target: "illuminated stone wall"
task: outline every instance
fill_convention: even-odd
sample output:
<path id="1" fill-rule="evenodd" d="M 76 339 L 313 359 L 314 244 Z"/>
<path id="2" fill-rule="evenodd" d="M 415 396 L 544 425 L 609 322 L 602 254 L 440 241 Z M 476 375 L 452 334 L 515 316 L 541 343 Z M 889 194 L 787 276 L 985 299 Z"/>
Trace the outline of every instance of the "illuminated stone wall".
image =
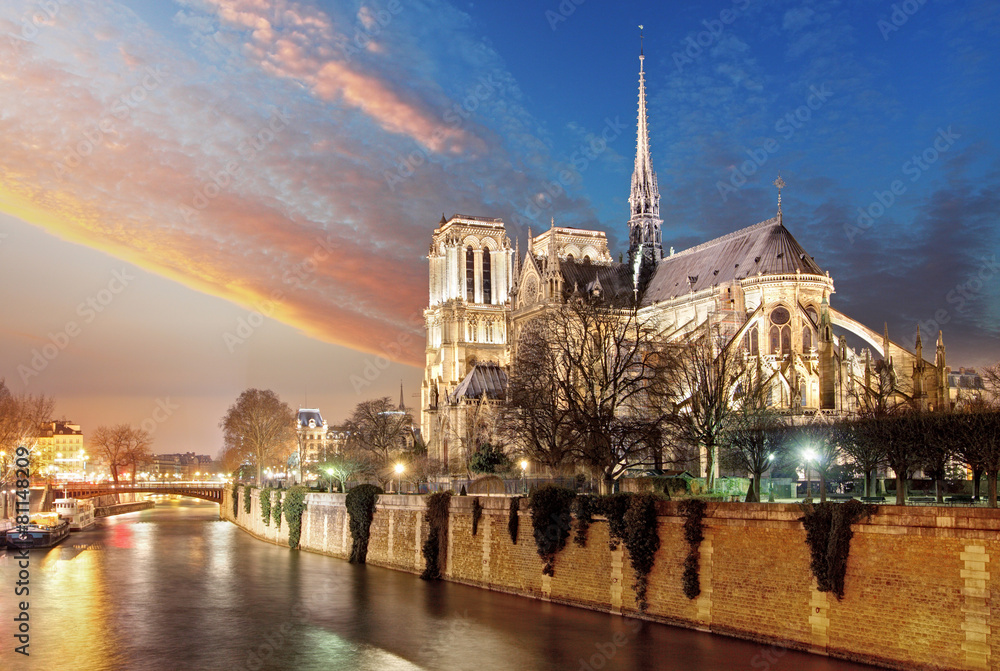
<path id="1" fill-rule="evenodd" d="M 680 582 L 687 550 L 675 502 L 660 503 L 659 534 L 662 542 L 649 582 L 647 619 L 902 669 L 987 669 L 1000 667 L 1000 636 L 991 636 L 1000 608 L 1000 572 L 990 567 L 1000 555 L 1000 514 L 987 509 L 883 506 L 870 523 L 855 524 L 843 601 L 815 589 L 798 505 L 709 503 L 700 553 L 701 596 L 691 601 L 684 596 Z M 500 591 L 628 615 L 637 615 L 633 588 L 634 576 L 625 550 L 609 551 L 607 522 L 596 518 L 584 549 L 570 541 L 556 559 L 554 577 L 543 576 L 533 540 L 530 515 L 523 500 L 517 545 L 512 544 L 508 533 L 508 498 L 480 497 L 484 508 L 477 535 L 472 535 L 472 497 L 452 497 L 445 579 Z M 418 573 L 425 567 L 420 548 L 429 533 L 423 520 L 423 497 L 382 496 L 374 519 L 368 557 L 369 564 Z M 309 494 L 303 521 L 302 549 L 346 559 L 351 545 L 343 494 Z M 245 515 L 241 501 L 237 523 L 256 537 L 286 545 L 287 524 L 278 532 L 262 524 L 255 495 L 251 515 Z M 224 519 L 233 519 L 229 490 L 220 511 Z"/>

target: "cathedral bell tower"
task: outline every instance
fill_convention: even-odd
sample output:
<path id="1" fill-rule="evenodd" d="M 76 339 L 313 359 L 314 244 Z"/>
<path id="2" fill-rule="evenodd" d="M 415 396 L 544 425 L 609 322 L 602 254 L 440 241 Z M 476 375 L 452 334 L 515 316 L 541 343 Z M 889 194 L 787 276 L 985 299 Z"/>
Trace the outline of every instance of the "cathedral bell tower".
<path id="1" fill-rule="evenodd" d="M 640 47 L 639 95 L 638 106 L 636 156 L 629 200 L 630 209 L 629 230 L 629 260 L 633 268 L 633 279 L 636 291 L 640 291 L 648 280 L 663 255 L 661 236 L 661 220 L 659 216 L 659 194 L 656 175 L 652 168 L 647 120 L 643 51 Z"/>
<path id="2" fill-rule="evenodd" d="M 421 390 L 421 429 L 431 455 L 446 464 L 449 451 L 447 429 L 448 409 L 453 392 L 477 363 L 491 361 L 506 366 L 507 319 L 506 309 L 514 278 L 513 251 L 502 220 L 457 214 L 449 218 L 442 217 L 434 234 L 428 251 L 429 271 L 429 303 L 423 314 L 427 336 L 425 372 Z"/>

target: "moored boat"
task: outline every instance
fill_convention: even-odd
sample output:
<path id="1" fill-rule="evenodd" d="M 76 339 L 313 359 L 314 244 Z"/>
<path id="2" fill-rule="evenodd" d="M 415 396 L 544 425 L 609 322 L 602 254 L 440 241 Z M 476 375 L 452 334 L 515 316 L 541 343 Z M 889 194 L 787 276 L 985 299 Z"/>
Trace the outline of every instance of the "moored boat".
<path id="1" fill-rule="evenodd" d="M 30 516 L 28 525 L 22 526 L 16 526 L 6 532 L 7 546 L 17 548 L 44 548 L 54 546 L 70 534 L 70 523 L 55 513 L 36 513 Z"/>
<path id="2" fill-rule="evenodd" d="M 61 517 L 67 520 L 69 523 L 71 531 L 78 531 L 87 529 L 94 525 L 95 521 L 95 510 L 92 502 L 86 499 L 64 498 L 54 500 L 54 511 Z"/>
<path id="3" fill-rule="evenodd" d="M 14 521 L 10 519 L 0 519 L 0 548 L 6 547 L 6 543 L 7 531 L 15 526 Z"/>

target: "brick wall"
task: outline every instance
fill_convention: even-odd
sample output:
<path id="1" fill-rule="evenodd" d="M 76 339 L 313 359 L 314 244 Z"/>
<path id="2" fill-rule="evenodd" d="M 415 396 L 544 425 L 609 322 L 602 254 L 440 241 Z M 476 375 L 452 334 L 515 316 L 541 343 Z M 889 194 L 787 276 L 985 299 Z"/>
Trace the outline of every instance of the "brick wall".
<path id="1" fill-rule="evenodd" d="M 661 544 L 649 581 L 647 619 L 902 669 L 986 669 L 1000 667 L 1000 635 L 992 637 L 992 626 L 1000 612 L 1000 600 L 991 597 L 1000 590 L 1000 571 L 990 569 L 1000 555 L 1000 513 L 983 509 L 883 506 L 870 523 L 855 524 L 843 599 L 816 591 L 798 505 L 709 503 L 705 520 L 705 539 L 700 548 L 701 596 L 688 601 L 680 585 L 687 548 L 676 503 L 662 502 L 658 526 Z M 444 576 L 449 580 L 527 596 L 635 616 L 634 575 L 625 549 L 609 550 L 607 522 L 598 517 L 590 528 L 584 549 L 571 541 L 556 557 L 554 577 L 543 576 L 533 539 L 530 514 L 523 500 L 517 545 L 510 543 L 507 498 L 480 497 L 484 509 L 476 537 L 472 535 L 472 497 L 452 497 Z M 382 495 L 372 526 L 368 563 L 420 574 L 425 565 L 420 549 L 429 532 L 423 521 L 424 497 Z M 351 543 L 343 494 L 308 494 L 300 547 L 344 559 Z M 235 521 L 228 490 L 220 514 L 261 539 L 287 544 L 287 524 L 278 532 L 262 524 L 255 494 L 251 515 L 244 514 L 242 501 Z"/>

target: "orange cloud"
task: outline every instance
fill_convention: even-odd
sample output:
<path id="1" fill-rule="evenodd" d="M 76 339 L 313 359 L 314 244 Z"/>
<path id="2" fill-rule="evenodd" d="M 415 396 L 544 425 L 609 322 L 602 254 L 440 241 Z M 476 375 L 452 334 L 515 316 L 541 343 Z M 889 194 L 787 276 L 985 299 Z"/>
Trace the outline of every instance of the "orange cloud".
<path id="1" fill-rule="evenodd" d="M 448 124 L 425 104 L 396 89 L 379 76 L 363 70 L 359 65 L 331 57 L 334 31 L 330 20 L 317 9 L 281 1 L 270 3 L 253 0 L 209 0 L 215 7 L 220 19 L 231 26 L 253 31 L 245 47 L 267 73 L 303 82 L 319 99 L 331 102 L 342 101 L 361 110 L 387 131 L 407 135 L 430 151 L 459 153 L 470 143 L 467 133 Z M 281 30 L 284 25 L 296 27 L 291 30 Z M 274 26 L 268 18 L 278 17 Z"/>

